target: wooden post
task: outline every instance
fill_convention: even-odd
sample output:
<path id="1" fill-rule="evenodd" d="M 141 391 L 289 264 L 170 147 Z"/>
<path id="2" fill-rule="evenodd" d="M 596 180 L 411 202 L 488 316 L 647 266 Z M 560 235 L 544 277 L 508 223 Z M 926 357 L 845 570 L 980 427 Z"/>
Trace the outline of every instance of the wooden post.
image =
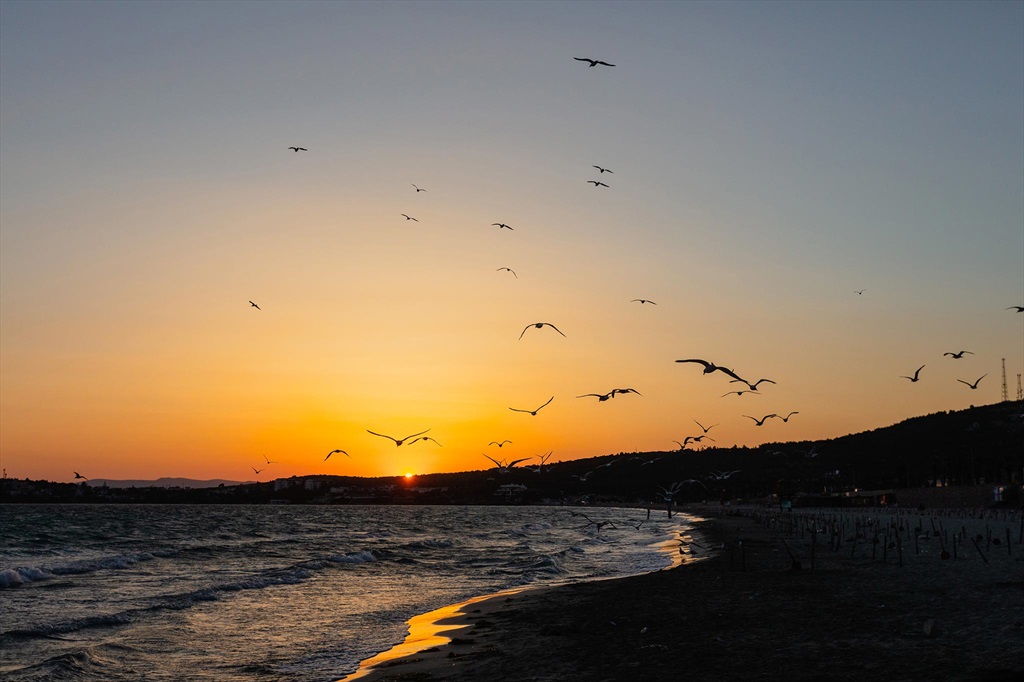
<path id="1" fill-rule="evenodd" d="M 975 547 L 977 551 L 985 563 L 988 564 L 988 561 L 981 549 L 976 539 L 971 537 L 971 542 Z"/>

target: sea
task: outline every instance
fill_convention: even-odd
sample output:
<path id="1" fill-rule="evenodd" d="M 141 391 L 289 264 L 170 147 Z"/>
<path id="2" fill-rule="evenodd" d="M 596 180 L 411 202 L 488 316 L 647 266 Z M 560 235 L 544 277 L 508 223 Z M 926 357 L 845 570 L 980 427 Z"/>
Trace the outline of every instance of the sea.
<path id="1" fill-rule="evenodd" d="M 643 509 L 507 506 L 82 505 L 6 505 L 0 505 L 0 677 L 8 682 L 34 680 L 217 680 L 338 680 L 358 669 L 359 663 L 404 641 L 410 617 L 475 597 L 504 591 L 612 578 L 660 570 L 678 563 L 680 542 L 691 530 L 693 517 Z"/>

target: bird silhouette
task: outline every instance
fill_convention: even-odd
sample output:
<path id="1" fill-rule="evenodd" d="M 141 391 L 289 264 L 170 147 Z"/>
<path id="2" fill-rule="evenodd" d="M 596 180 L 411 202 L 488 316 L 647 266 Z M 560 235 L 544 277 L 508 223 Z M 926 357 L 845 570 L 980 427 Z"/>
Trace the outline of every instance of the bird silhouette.
<path id="1" fill-rule="evenodd" d="M 272 461 L 264 454 L 262 455 L 266 461 L 267 464 L 279 463 L 276 461 Z"/>
<path id="2" fill-rule="evenodd" d="M 495 270 L 498 271 L 502 271 L 502 270 L 510 272 L 512 274 L 518 279 L 518 277 L 515 271 L 510 268 L 506 267 L 502 267 Z"/>
<path id="3" fill-rule="evenodd" d="M 506 463 L 504 459 L 500 461 L 494 459 L 485 454 L 481 454 L 495 464 L 500 474 L 506 474 L 518 463 L 531 459 L 530 457 L 517 459 L 510 462 Z"/>
<path id="4" fill-rule="evenodd" d="M 942 355 L 946 356 L 950 356 L 954 359 L 961 359 L 964 354 L 973 354 L 971 351 L 962 350 L 956 353 L 952 352 L 947 352 Z"/>
<path id="5" fill-rule="evenodd" d="M 778 416 L 773 413 L 766 416 L 760 419 L 760 420 L 754 417 L 746 415 L 742 415 L 751 419 L 755 422 L 757 426 L 761 426 L 765 423 L 767 419 Z"/>
<path id="6" fill-rule="evenodd" d="M 719 366 L 711 362 L 700 359 L 683 359 L 675 361 L 678 363 L 697 363 L 704 366 L 703 374 L 709 374 L 715 371 L 720 371 L 736 380 L 746 383 L 745 381 L 731 370 L 723 366 Z"/>
<path id="7" fill-rule="evenodd" d="M 258 310 L 261 310 L 260 306 L 253 302 L 254 301 L 249 300 L 250 305 Z"/>
<path id="8" fill-rule="evenodd" d="M 349 454 L 345 451 L 340 449 L 335 449 L 328 453 L 324 461 L 326 461 L 334 454 L 338 453 L 343 454 L 347 457 L 351 458 Z"/>
<path id="9" fill-rule="evenodd" d="M 510 444 L 513 442 L 510 440 L 506 439 L 500 442 L 494 441 L 490 441 L 489 445 L 497 445 L 500 449 L 505 443 Z"/>
<path id="10" fill-rule="evenodd" d="M 539 329 L 545 326 L 549 326 L 564 337 L 567 336 L 563 333 L 556 327 L 552 323 L 540 322 L 536 323 L 529 324 L 524 328 L 519 338 L 520 341 L 525 333 L 530 327 L 534 327 Z"/>
<path id="11" fill-rule="evenodd" d="M 681 451 L 685 450 L 685 443 L 675 440 L 671 441 L 675 443 L 679 446 L 679 450 Z M 687 443 L 689 442 L 688 440 Z"/>
<path id="12" fill-rule="evenodd" d="M 542 405 L 537 408 L 533 410 L 527 410 L 508 407 L 511 411 L 522 412 L 531 414 L 532 416 L 536 416 L 538 411 L 552 402 L 554 395 L 549 400 Z"/>
<path id="13" fill-rule="evenodd" d="M 593 165 L 592 167 L 599 170 L 600 173 L 604 173 L 606 172 L 611 174 L 614 172 L 609 169 L 601 167 L 597 165 Z"/>
<path id="14" fill-rule="evenodd" d="M 683 445 L 685 446 L 690 442 L 700 442 L 705 439 L 708 439 L 713 441 L 716 440 L 705 434 L 695 436 L 685 436 Z"/>
<path id="15" fill-rule="evenodd" d="M 576 398 L 588 397 L 592 396 L 597 397 L 599 402 L 603 402 L 608 400 L 613 396 L 613 392 L 602 394 L 595 394 L 597 393 L 585 394 L 576 396 Z"/>
<path id="16" fill-rule="evenodd" d="M 963 380 L 958 379 L 957 381 L 964 384 L 968 386 L 972 389 L 977 389 L 979 382 L 988 374 L 985 374 L 978 378 L 973 384 Z"/>
<path id="17" fill-rule="evenodd" d="M 616 66 L 601 60 L 597 60 L 586 58 L 582 58 L 574 57 L 573 59 L 578 61 L 585 62 L 589 62 L 589 67 L 591 68 L 597 65 L 602 65 L 612 67 Z"/>
<path id="18" fill-rule="evenodd" d="M 89 480 L 88 478 L 82 475 L 78 472 L 74 470 L 74 477 L 77 481 L 77 479 Z"/>
<path id="19" fill-rule="evenodd" d="M 255 467 L 251 467 L 253 470 L 257 475 L 263 471 L 263 469 L 256 469 Z"/>
<path id="20" fill-rule="evenodd" d="M 655 301 L 644 299 L 632 299 L 631 302 L 639 302 L 642 304 L 648 304 L 657 305 Z"/>
<path id="21" fill-rule="evenodd" d="M 720 424 L 715 424 L 708 427 L 704 427 L 701 423 L 696 420 L 693 420 L 703 431 L 705 434 L 709 432 L 711 428 L 713 428 Z"/>
<path id="22" fill-rule="evenodd" d="M 772 380 L 763 378 L 751 383 L 742 379 L 733 380 L 729 383 L 741 382 L 747 384 L 751 391 L 757 391 L 759 383 L 765 382 L 773 384 L 776 384 L 776 382 Z"/>
<path id="23" fill-rule="evenodd" d="M 610 397 L 614 398 L 616 394 L 622 394 L 633 393 L 642 396 L 638 391 L 632 388 L 614 388 L 610 393 Z"/>
<path id="24" fill-rule="evenodd" d="M 419 222 L 418 219 L 417 219 L 406 214 L 403 213 L 399 215 L 401 215 L 406 218 L 407 221 L 412 221 Z"/>
<path id="25" fill-rule="evenodd" d="M 1024 312 L 1024 306 L 1011 306 L 1006 308 L 1006 310 L 1016 310 L 1016 312 L 1020 313 Z"/>
<path id="26" fill-rule="evenodd" d="M 287 148 L 295 152 L 304 151 L 308 151 L 307 149 L 303 147 L 292 146 Z"/>
<path id="27" fill-rule="evenodd" d="M 920 366 L 915 372 L 913 376 L 900 375 L 900 378 L 906 378 L 912 382 L 916 382 L 919 381 L 919 374 L 922 368 L 923 369 L 925 365 Z"/>
<path id="28" fill-rule="evenodd" d="M 506 224 L 502 223 L 493 223 L 492 226 L 496 226 L 500 229 L 506 229 L 513 230 L 514 232 L 513 228 Z"/>
<path id="29" fill-rule="evenodd" d="M 780 419 L 784 422 L 788 423 L 788 419 L 792 416 L 799 413 L 798 411 L 793 411 L 784 417 L 780 415 L 775 415 L 776 417 Z"/>
<path id="30" fill-rule="evenodd" d="M 427 190 L 418 187 L 417 185 L 411 183 L 412 185 L 415 189 L 417 193 L 421 192 L 425 192 Z"/>
<path id="31" fill-rule="evenodd" d="M 740 473 L 742 470 L 737 470 L 726 472 L 713 470 L 709 471 L 708 480 L 726 480 L 736 473 Z"/>
<path id="32" fill-rule="evenodd" d="M 373 435 L 389 439 L 395 442 L 396 446 L 400 446 L 407 440 L 426 433 L 431 430 L 430 429 L 407 436 L 401 439 L 396 439 L 388 435 L 374 432 L 367 429 L 367 432 Z"/>
<path id="33" fill-rule="evenodd" d="M 855 290 L 854 293 L 856 293 L 861 296 L 866 289 L 863 289 L 859 290 Z"/>
<path id="34" fill-rule="evenodd" d="M 762 395 L 758 392 L 748 389 L 744 390 L 740 390 L 728 392 L 720 397 L 725 397 L 729 395 L 735 394 L 739 396 L 747 393 L 751 393 L 755 395 Z"/>
<path id="35" fill-rule="evenodd" d="M 437 440 L 429 436 L 419 436 L 410 441 L 409 442 L 409 446 L 416 442 L 422 440 L 428 440 L 434 442 L 436 445 L 444 447 Z"/>
<path id="36" fill-rule="evenodd" d="M 609 185 L 599 181 L 590 180 L 585 182 L 588 182 L 586 183 L 594 184 L 595 188 L 600 187 L 609 187 Z"/>

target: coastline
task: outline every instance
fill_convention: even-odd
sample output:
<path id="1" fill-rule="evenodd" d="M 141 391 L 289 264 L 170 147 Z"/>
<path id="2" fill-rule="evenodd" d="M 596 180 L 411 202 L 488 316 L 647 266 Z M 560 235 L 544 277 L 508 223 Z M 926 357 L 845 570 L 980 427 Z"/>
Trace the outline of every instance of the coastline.
<path id="1" fill-rule="evenodd" d="M 540 681 L 569 680 L 676 680 L 680 675 L 699 680 L 861 680 L 867 675 L 906 680 L 1015 680 L 1024 675 L 1024 545 L 1018 543 L 1016 522 L 954 520 L 954 512 L 944 517 L 946 526 L 962 528 L 958 556 L 940 559 L 950 541 L 919 527 L 929 525 L 921 517 L 897 517 L 902 531 L 889 519 L 893 535 L 881 544 L 860 529 L 861 519 L 878 519 L 865 513 L 836 516 L 836 531 L 827 537 L 819 524 L 817 534 L 805 533 L 809 517 L 757 510 L 701 509 L 680 510 L 706 519 L 693 524 L 704 548 L 720 547 L 691 565 L 633 576 L 484 597 L 427 614 L 451 636 L 412 653 L 379 661 L 347 678 L 375 682 L 438 680 Z M 967 542 L 984 526 L 989 531 L 986 543 Z M 993 544 L 1005 525 L 1010 544 Z M 816 547 L 814 570 L 808 562 Z"/>

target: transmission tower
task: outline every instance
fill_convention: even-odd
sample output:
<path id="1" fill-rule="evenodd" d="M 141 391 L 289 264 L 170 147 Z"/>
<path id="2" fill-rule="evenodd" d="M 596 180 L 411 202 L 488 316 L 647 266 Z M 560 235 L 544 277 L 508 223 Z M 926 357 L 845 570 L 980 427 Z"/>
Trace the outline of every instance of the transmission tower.
<path id="1" fill-rule="evenodd" d="M 1008 393 L 1006 372 L 1005 357 L 1002 360 L 1002 402 L 1007 402 L 1009 398 L 1008 397 Z"/>

